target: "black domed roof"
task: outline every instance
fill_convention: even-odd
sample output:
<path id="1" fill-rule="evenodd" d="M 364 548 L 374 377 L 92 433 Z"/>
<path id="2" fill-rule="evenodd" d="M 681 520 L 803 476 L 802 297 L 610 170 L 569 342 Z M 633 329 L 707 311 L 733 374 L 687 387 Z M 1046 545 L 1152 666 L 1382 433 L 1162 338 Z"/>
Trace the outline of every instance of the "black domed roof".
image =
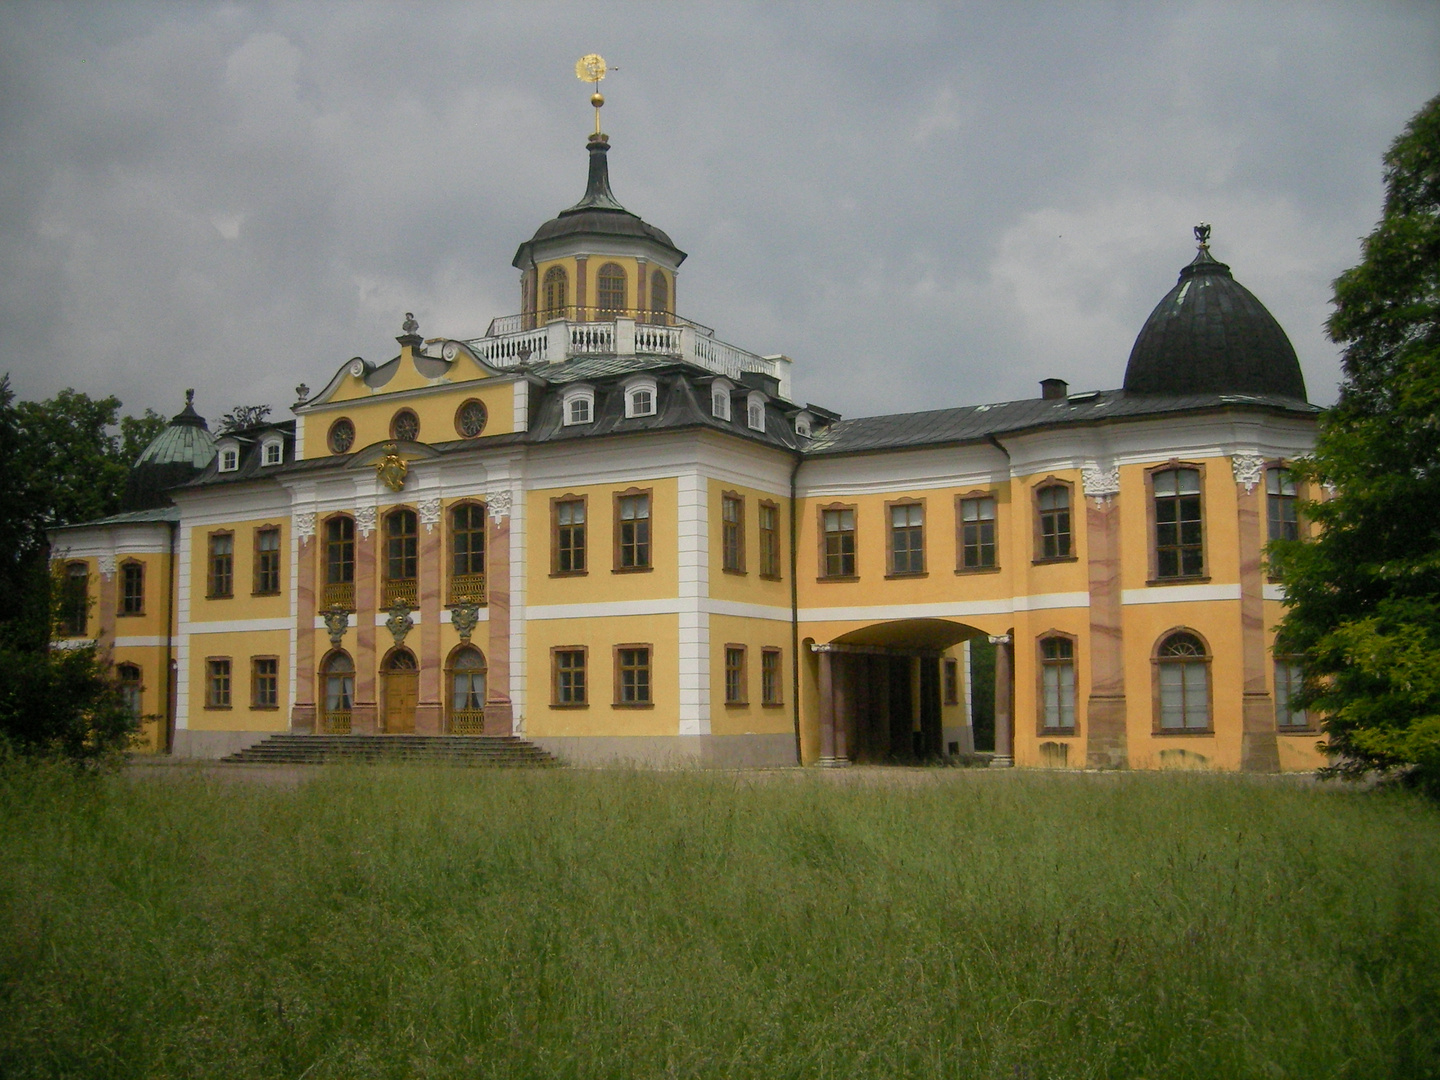
<path id="1" fill-rule="evenodd" d="M 581 200 L 540 226 L 529 242 L 520 245 L 512 264 L 521 269 L 529 262 L 529 248 L 536 243 L 572 236 L 581 236 L 639 238 L 661 246 L 672 252 L 677 264 L 687 256 L 673 244 L 665 232 L 645 222 L 622 206 L 611 191 L 608 174 L 608 137 L 598 133 L 591 137 L 587 144 L 590 157 L 587 189 Z"/>
<path id="2" fill-rule="evenodd" d="M 1193 262 L 1181 270 L 1176 286 L 1156 305 L 1133 345 L 1124 380 L 1124 391 L 1143 394 L 1193 394 L 1197 393 L 1273 395 L 1305 400 L 1306 392 L 1298 358 L 1284 330 L 1259 300 L 1233 278 L 1229 267 L 1208 254 L 1208 226 L 1196 230 L 1202 246 Z"/>
<path id="3" fill-rule="evenodd" d="M 216 454 L 216 441 L 205 420 L 193 408 L 193 390 L 187 390 L 185 407 L 139 456 L 130 473 L 122 499 L 122 510 L 131 511 L 156 508 L 171 505 L 166 490 L 187 482 L 204 471 Z"/>

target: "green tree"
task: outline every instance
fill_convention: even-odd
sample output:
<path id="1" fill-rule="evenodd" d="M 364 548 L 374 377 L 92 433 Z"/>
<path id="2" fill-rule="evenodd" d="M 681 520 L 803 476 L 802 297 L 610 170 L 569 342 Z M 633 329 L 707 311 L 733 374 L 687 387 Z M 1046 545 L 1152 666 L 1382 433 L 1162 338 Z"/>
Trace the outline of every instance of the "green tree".
<path id="1" fill-rule="evenodd" d="M 1440 103 L 1437 96 L 1415 116 L 1384 158 L 1386 194 L 1382 219 L 1362 244 L 1362 261 L 1335 281 L 1335 310 L 1326 326 L 1333 341 L 1345 347 L 1339 403 L 1322 419 L 1317 449 L 1302 471 L 1334 494 L 1306 505 L 1320 529 L 1314 541 L 1274 544 L 1271 556 L 1286 590 L 1288 609 L 1279 632 L 1285 646 L 1306 656 L 1307 686 L 1302 699 L 1322 713 L 1334 771 L 1349 774 L 1407 766 L 1411 777 L 1440 793 Z"/>

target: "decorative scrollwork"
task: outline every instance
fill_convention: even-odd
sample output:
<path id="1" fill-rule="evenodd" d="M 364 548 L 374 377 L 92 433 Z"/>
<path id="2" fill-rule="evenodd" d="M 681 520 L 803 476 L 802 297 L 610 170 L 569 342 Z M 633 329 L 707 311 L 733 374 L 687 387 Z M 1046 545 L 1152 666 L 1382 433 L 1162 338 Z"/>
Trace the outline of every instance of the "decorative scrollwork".
<path id="1" fill-rule="evenodd" d="M 512 495 L 508 489 L 501 489 L 488 494 L 486 498 L 486 506 L 488 515 L 497 522 L 506 518 L 510 515 L 512 504 Z"/>
<path id="2" fill-rule="evenodd" d="M 389 614 L 385 625 L 392 635 L 396 646 L 401 645 L 407 635 L 414 625 L 414 621 L 410 614 L 411 608 L 403 602 L 398 602 L 389 609 Z"/>
<path id="3" fill-rule="evenodd" d="M 1117 495 L 1120 491 L 1118 466 L 1114 465 L 1104 468 L 1097 464 L 1091 464 L 1082 468 L 1082 485 L 1086 496 L 1103 500 Z"/>
<path id="4" fill-rule="evenodd" d="M 462 603 L 451 607 L 451 622 L 463 642 L 469 642 L 479 620 L 479 606 L 472 603 Z"/>
<path id="5" fill-rule="evenodd" d="M 1237 484 L 1243 484 L 1247 494 L 1251 493 L 1263 477 L 1265 459 L 1257 453 L 1249 452 L 1242 452 L 1232 455 L 1231 459 L 1232 473 Z"/>
<path id="6" fill-rule="evenodd" d="M 100 555 L 97 560 L 99 572 L 104 578 L 109 579 L 116 573 L 116 557 L 112 554 Z"/>
<path id="7" fill-rule="evenodd" d="M 419 522 L 425 526 L 427 532 L 432 532 L 439 523 L 441 514 L 441 499 L 436 497 L 420 501 L 417 506 Z"/>
<path id="8" fill-rule="evenodd" d="M 314 538 L 316 516 L 316 512 L 302 512 L 294 515 L 294 526 L 297 538 L 302 543 Z"/>
<path id="9" fill-rule="evenodd" d="M 360 531 L 362 538 L 368 537 L 375 528 L 377 519 L 377 509 L 374 505 L 357 508 L 354 517 L 356 525 Z"/>
<path id="10" fill-rule="evenodd" d="M 341 608 L 330 608 L 321 612 L 332 646 L 340 647 L 349 624 L 349 612 Z"/>

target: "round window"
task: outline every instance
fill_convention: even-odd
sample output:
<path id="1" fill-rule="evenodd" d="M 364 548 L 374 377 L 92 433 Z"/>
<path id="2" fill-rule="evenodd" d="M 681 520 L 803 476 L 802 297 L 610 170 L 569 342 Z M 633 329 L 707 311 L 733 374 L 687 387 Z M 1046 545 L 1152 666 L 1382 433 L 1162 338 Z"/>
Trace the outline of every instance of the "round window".
<path id="1" fill-rule="evenodd" d="M 412 410 L 404 409 L 396 413 L 392 421 L 391 430 L 392 438 L 405 441 L 415 441 L 418 437 L 420 426 L 417 415 Z"/>
<path id="2" fill-rule="evenodd" d="M 471 438 L 479 436 L 483 431 L 488 418 L 486 407 L 480 400 L 472 399 L 462 404 L 456 414 L 456 430 L 462 437 Z"/>
<path id="3" fill-rule="evenodd" d="M 355 440 L 355 429 L 352 421 L 343 417 L 336 420 L 330 427 L 327 442 L 332 453 L 341 454 L 349 452 Z"/>

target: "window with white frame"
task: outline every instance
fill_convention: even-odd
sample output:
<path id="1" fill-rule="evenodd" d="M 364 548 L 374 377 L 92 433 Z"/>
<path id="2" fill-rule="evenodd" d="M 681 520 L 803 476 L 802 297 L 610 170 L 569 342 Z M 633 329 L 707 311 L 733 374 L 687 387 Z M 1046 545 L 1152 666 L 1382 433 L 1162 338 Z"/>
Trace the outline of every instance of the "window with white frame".
<path id="1" fill-rule="evenodd" d="M 711 399 L 712 417 L 727 421 L 731 420 L 731 396 L 732 386 L 724 380 L 717 380 L 711 384 Z"/>
<path id="2" fill-rule="evenodd" d="M 262 455 L 262 465 L 267 466 L 280 465 L 283 461 L 283 442 L 277 439 L 267 441 L 263 444 Z"/>
<path id="3" fill-rule="evenodd" d="M 795 416 L 795 431 L 797 436 L 805 438 L 810 438 L 812 434 L 812 415 L 805 410 Z"/>
<path id="4" fill-rule="evenodd" d="M 237 471 L 239 466 L 239 447 L 233 444 L 221 446 L 218 453 L 218 471 L 223 473 Z"/>
<path id="5" fill-rule="evenodd" d="M 594 391 L 592 387 L 584 386 L 576 386 L 567 391 L 562 400 L 562 416 L 564 426 L 592 423 L 594 412 Z"/>
<path id="6" fill-rule="evenodd" d="M 747 425 L 751 430 L 765 431 L 765 396 L 758 391 L 750 393 L 747 397 Z"/>
<path id="7" fill-rule="evenodd" d="M 626 386 L 625 393 L 626 417 L 630 418 L 654 415 L 656 411 L 657 386 L 653 379 L 634 381 Z"/>

